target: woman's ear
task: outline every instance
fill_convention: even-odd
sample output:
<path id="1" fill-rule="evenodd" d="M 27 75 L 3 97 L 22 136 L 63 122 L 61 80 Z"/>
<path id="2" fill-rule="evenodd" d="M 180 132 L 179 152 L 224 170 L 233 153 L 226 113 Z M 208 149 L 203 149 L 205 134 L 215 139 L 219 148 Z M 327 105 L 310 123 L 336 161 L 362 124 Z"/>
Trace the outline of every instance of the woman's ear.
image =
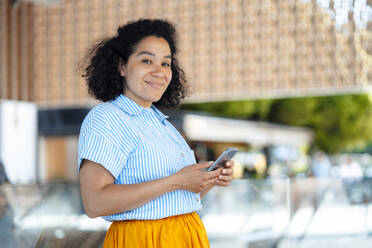
<path id="1" fill-rule="evenodd" d="M 126 73 L 126 64 L 122 61 L 124 60 L 120 59 L 118 67 L 120 75 L 123 77 L 125 77 Z"/>
<path id="2" fill-rule="evenodd" d="M 120 65 L 119 68 L 120 75 L 123 77 L 125 77 L 126 73 L 126 70 L 125 65 Z"/>

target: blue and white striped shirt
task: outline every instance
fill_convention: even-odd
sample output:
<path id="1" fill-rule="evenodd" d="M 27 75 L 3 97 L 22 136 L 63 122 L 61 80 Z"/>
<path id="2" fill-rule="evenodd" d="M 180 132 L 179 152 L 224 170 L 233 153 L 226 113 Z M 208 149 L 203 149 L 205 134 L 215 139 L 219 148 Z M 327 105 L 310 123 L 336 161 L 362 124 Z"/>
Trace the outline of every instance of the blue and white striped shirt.
<path id="1" fill-rule="evenodd" d="M 120 95 L 115 100 L 100 104 L 93 108 L 85 118 L 80 131 L 78 152 L 79 156 L 78 163 L 80 167 L 83 158 L 101 164 L 115 177 L 115 184 L 137 184 L 170 176 L 186 166 L 196 163 L 194 154 L 178 131 L 166 120 L 167 117 L 154 106 L 150 108 L 143 108 L 124 95 Z M 158 219 L 192 212 L 202 209 L 200 195 L 186 190 L 177 190 L 165 194 L 135 209 L 117 214 L 103 217 L 107 221 L 134 219 L 144 220 L 149 219 Z"/>

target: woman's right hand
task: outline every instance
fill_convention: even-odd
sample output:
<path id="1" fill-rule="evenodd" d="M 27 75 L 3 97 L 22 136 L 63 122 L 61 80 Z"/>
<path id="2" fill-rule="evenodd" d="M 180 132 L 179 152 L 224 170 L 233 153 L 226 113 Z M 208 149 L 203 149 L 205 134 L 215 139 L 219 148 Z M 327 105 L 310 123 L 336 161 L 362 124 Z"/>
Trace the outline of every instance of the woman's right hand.
<path id="1" fill-rule="evenodd" d="M 199 193 L 204 190 L 213 186 L 216 182 L 218 177 L 221 173 L 222 168 L 212 171 L 208 172 L 203 170 L 207 168 L 213 163 L 211 162 L 200 162 L 202 163 L 195 164 L 185 167 L 173 175 L 172 176 L 178 189 L 187 190 L 195 193 Z"/>

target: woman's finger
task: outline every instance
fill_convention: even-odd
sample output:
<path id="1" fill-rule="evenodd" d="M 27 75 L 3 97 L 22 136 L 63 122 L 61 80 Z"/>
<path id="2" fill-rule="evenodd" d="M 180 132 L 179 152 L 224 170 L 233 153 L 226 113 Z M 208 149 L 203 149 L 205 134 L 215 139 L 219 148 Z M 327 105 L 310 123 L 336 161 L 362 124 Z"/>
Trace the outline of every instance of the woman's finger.
<path id="1" fill-rule="evenodd" d="M 231 181 L 225 182 L 226 181 L 217 180 L 217 183 L 215 183 L 219 186 L 229 186 Z"/>
<path id="2" fill-rule="evenodd" d="M 230 160 L 225 163 L 225 167 L 233 167 L 234 165 L 234 161 Z"/>
<path id="3" fill-rule="evenodd" d="M 232 176 L 226 176 L 220 175 L 218 178 L 219 182 L 220 181 L 228 182 L 232 180 Z"/>
<path id="4" fill-rule="evenodd" d="M 233 173 L 233 169 L 232 168 L 228 169 L 227 170 L 226 168 L 222 170 L 221 173 L 223 175 L 232 175 Z"/>
<path id="5" fill-rule="evenodd" d="M 219 178 L 216 177 L 208 179 L 207 187 L 214 186 L 214 185 L 218 185 L 218 179 Z"/>
<path id="6" fill-rule="evenodd" d="M 209 179 L 218 177 L 222 172 L 222 168 L 220 168 L 213 171 L 207 172 L 204 173 L 208 173 L 208 177 Z"/>

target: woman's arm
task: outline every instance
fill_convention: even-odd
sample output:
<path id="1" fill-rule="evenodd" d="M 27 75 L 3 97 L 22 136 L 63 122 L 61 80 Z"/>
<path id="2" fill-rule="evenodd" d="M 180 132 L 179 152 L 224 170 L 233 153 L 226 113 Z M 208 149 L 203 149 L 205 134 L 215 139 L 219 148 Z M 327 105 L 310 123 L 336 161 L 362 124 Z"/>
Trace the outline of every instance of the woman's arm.
<path id="1" fill-rule="evenodd" d="M 178 172 L 168 177 L 153 181 L 137 184 L 114 184 L 114 176 L 101 165 L 88 160 L 83 160 L 80 171 L 80 183 L 83 205 L 88 216 L 93 218 L 100 216 L 110 215 L 134 209 L 143 205 L 157 197 L 171 191 L 183 189 L 198 193 L 206 189 L 211 186 L 215 178 L 220 174 L 220 170 L 209 172 L 204 172 L 200 170 L 208 167 L 209 163 L 205 162 L 185 167 Z"/>

